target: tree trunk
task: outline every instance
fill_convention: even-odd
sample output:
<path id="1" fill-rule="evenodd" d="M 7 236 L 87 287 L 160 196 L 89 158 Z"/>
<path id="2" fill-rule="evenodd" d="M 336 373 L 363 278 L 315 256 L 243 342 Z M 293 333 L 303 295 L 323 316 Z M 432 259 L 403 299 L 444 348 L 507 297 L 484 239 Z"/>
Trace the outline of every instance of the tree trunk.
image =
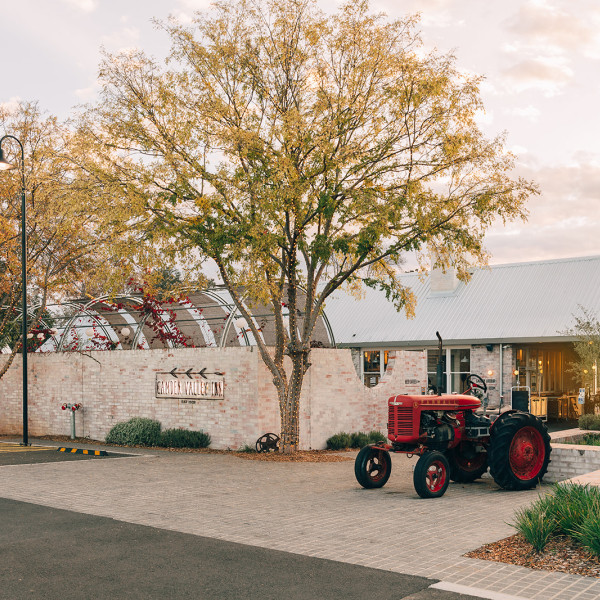
<path id="1" fill-rule="evenodd" d="M 292 360 L 292 369 L 289 386 L 286 394 L 280 393 L 281 435 L 281 442 L 280 449 L 282 453 L 291 454 L 298 450 L 299 443 L 300 425 L 299 411 L 300 405 L 300 398 L 304 376 L 308 367 L 308 356 L 309 350 L 302 350 L 300 351 L 290 352 Z"/>

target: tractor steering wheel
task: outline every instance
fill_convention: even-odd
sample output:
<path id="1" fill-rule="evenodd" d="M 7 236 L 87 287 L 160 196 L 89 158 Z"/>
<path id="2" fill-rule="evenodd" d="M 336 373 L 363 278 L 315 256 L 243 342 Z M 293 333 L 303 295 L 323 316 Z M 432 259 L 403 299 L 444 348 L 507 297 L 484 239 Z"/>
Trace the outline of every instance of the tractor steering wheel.
<path id="1" fill-rule="evenodd" d="M 466 393 L 476 389 L 482 389 L 484 394 L 487 392 L 487 385 L 483 379 L 479 375 L 475 374 L 471 374 L 466 378 L 465 382 L 468 386 Z"/>

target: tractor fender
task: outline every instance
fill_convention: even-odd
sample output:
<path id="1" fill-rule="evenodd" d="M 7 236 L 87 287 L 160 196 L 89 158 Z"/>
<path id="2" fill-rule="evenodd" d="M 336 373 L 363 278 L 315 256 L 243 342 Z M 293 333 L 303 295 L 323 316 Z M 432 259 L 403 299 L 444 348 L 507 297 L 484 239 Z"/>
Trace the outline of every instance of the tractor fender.
<path id="1" fill-rule="evenodd" d="M 519 412 L 518 410 L 514 409 L 510 409 L 508 410 L 503 412 L 499 414 L 499 416 L 491 423 L 490 428 L 490 433 L 493 428 L 494 428 L 495 424 L 499 422 L 509 415 L 512 414 Z"/>

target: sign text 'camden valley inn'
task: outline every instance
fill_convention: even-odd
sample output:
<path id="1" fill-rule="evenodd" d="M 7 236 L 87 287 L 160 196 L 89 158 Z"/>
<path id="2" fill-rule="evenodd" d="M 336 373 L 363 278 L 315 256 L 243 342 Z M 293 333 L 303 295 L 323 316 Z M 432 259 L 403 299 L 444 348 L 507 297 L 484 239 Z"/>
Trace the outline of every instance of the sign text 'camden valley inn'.
<path id="1" fill-rule="evenodd" d="M 204 368 L 199 371 L 192 369 L 186 371 L 175 368 L 168 372 L 160 372 L 156 373 L 156 388 L 155 386 L 156 397 L 188 399 L 188 400 L 205 399 L 224 399 L 224 377 L 222 373 L 214 372 L 210 373 Z"/>

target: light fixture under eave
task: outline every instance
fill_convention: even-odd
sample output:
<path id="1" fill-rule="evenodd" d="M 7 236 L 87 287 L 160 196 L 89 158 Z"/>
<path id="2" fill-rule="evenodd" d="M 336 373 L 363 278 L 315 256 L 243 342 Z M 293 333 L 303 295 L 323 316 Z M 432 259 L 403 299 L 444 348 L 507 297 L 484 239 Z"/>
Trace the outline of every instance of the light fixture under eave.
<path id="1" fill-rule="evenodd" d="M 15 165 L 14 165 L 6 160 L 4 156 L 4 152 L 1 147 L 0 150 L 0 170 L 10 170 L 15 168 Z"/>

